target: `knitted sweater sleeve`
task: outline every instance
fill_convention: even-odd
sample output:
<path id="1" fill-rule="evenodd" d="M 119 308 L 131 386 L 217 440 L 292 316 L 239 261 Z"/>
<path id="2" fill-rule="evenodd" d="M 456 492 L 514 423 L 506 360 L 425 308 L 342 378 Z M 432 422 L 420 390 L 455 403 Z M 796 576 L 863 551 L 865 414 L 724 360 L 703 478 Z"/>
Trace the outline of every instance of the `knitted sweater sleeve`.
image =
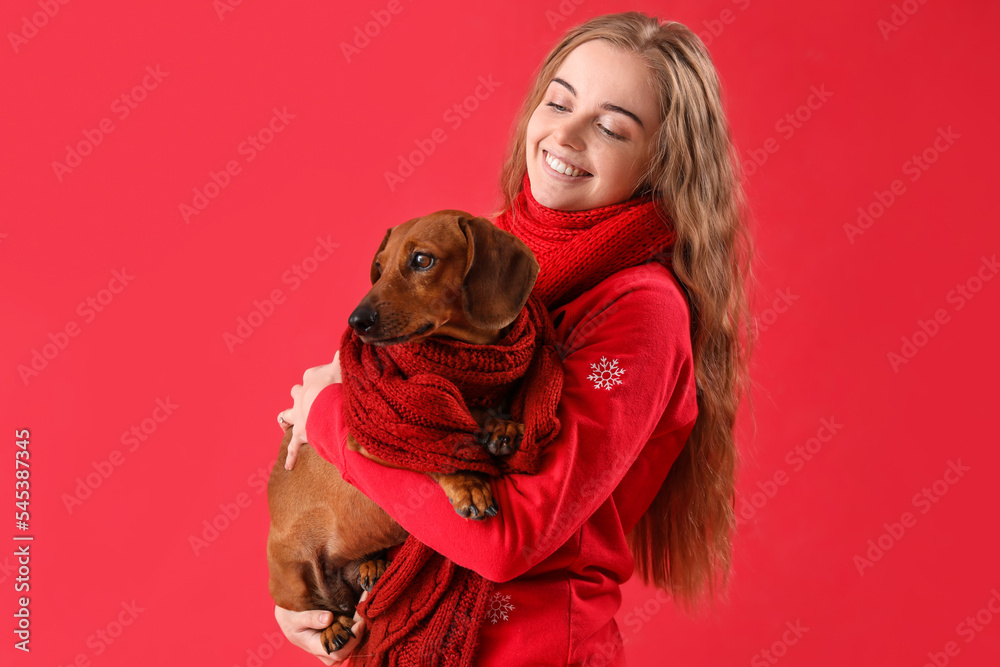
<path id="1" fill-rule="evenodd" d="M 340 383 L 328 386 L 316 397 L 306 424 L 311 443 L 321 455 L 339 468 L 343 478 L 376 502 L 418 540 L 457 563 L 493 581 L 508 581 L 526 572 L 562 546 L 614 491 L 653 434 L 689 428 L 696 415 L 695 388 L 687 303 L 679 291 L 660 282 L 639 282 L 602 294 L 569 334 L 570 349 L 564 358 L 565 382 L 557 413 L 561 423 L 560 433 L 547 447 L 537 475 L 510 474 L 493 480 L 493 489 L 501 510 L 497 516 L 481 521 L 463 519 L 453 510 L 441 488 L 423 473 L 385 467 L 347 449 Z"/>

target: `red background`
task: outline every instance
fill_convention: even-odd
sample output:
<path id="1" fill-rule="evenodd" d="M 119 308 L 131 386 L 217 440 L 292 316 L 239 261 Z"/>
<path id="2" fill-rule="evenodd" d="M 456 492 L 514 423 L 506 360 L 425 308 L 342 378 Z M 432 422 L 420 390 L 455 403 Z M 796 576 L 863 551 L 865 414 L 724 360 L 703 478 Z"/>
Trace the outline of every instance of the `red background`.
<path id="1" fill-rule="evenodd" d="M 633 665 L 921 665 L 926 664 L 995 665 L 1000 654 L 1000 621 L 986 605 L 1000 585 L 996 549 L 996 333 L 1000 280 L 974 281 L 982 260 L 999 250 L 996 201 L 988 196 L 995 175 L 998 2 L 729 2 L 400 3 L 401 10 L 348 62 L 341 47 L 389 4 L 381 0 L 340 4 L 244 2 L 221 16 L 210 0 L 171 3 L 69 2 L 34 32 L 23 23 L 42 10 L 37 0 L 11 0 L 0 14 L 4 144 L 0 271 L 2 290 L 3 453 L 0 588 L 4 664 L 67 665 L 82 655 L 96 665 L 254 665 L 317 664 L 285 641 L 273 657 L 260 647 L 276 628 L 266 584 L 267 497 L 261 492 L 281 436 L 275 418 L 304 369 L 330 360 L 348 314 L 366 290 L 369 260 L 386 227 L 439 208 L 491 211 L 507 135 L 533 73 L 564 30 L 594 15 L 634 8 L 684 23 L 704 35 L 722 78 L 729 117 L 748 170 L 747 185 L 759 226 L 757 312 L 763 330 L 754 369 L 756 422 L 740 422 L 744 460 L 738 501 L 758 503 L 737 536 L 731 602 L 702 619 L 688 619 L 634 580 L 626 586 L 619 621 Z M 31 654 L 13 650 L 14 431 L 31 429 Z M 241 169 L 188 225 L 178 210 L 232 159 Z M 231 352 L 223 337 L 277 288 L 285 299 Z M 115 126 L 60 182 L 52 166 L 106 118 Z M 447 138 L 392 190 L 384 176 L 439 127 Z M 275 107 L 295 116 L 251 162 L 238 146 L 270 122 Z M 120 440 L 167 398 L 178 407 L 132 452 Z M 118 450 L 120 465 L 70 513 L 63 499 Z M 319 236 L 339 245 L 296 290 L 282 276 L 313 254 Z M 148 65 L 167 74 L 124 119 L 114 101 L 142 83 Z M 905 363 L 894 368 L 889 359 L 941 308 L 944 320 Z M 443 114 L 475 92 L 480 76 L 497 84 L 457 128 Z M 197 534 L 241 500 L 248 506 L 196 554 L 189 539 Z M 142 611 L 110 645 L 96 639 L 132 600 Z M 37 375 L 20 375 L 51 336 L 65 344 Z M 844 230 L 880 199 L 893 200 L 860 236 Z M 969 470 L 938 485 L 933 504 L 913 497 L 943 478 L 951 460 Z M 856 563 L 880 537 L 887 550 L 861 574 Z M 905 163 L 926 150 L 935 161 L 915 180 Z M 828 441 L 799 466 L 794 451 L 819 435 Z M 121 269 L 134 277 L 117 295 L 102 291 Z M 932 148 L 940 127 L 959 136 L 942 153 Z M 907 511 L 913 520 L 898 539 L 883 533 Z M 78 304 L 114 296 L 92 319 Z M 973 298 L 958 300 L 953 289 L 972 280 Z M 781 119 L 798 111 L 801 121 L 792 133 Z M 825 418 L 841 425 L 832 439 L 821 429 Z M 830 96 L 806 108 L 813 86 Z M 981 611 L 979 631 L 959 625 Z M 785 633 L 787 622 L 809 629 L 800 637 Z M 59 337 L 69 322 L 78 326 L 75 337 Z M 882 32 L 894 13 L 899 29 Z"/>

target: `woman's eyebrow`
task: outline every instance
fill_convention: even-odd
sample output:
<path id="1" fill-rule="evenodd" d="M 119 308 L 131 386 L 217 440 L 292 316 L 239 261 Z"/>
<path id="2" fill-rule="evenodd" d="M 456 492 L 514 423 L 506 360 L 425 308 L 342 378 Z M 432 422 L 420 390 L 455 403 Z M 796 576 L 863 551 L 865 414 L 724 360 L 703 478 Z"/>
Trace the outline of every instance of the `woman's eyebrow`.
<path id="1" fill-rule="evenodd" d="M 606 102 L 600 105 L 600 108 L 610 111 L 620 113 L 633 119 L 641 128 L 645 129 L 641 120 L 633 113 L 619 106 Z M 557 77 L 552 79 L 550 83 L 553 82 L 559 83 L 569 90 L 575 97 L 577 94 L 574 88 L 567 81 Z"/>

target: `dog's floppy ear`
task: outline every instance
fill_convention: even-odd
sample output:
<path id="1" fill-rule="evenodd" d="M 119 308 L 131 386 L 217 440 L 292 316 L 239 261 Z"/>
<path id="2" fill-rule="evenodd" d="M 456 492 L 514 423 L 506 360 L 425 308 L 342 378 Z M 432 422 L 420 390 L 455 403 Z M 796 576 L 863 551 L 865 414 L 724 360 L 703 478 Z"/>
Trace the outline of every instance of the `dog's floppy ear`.
<path id="1" fill-rule="evenodd" d="M 393 228 L 389 228 L 386 233 L 378 249 L 373 257 L 370 270 L 370 279 L 372 284 L 374 285 L 381 275 L 381 271 L 376 268 L 376 263 L 378 255 L 386 246 Z"/>
<path id="2" fill-rule="evenodd" d="M 489 329 L 500 329 L 514 321 L 526 302 L 539 272 L 539 265 L 530 248 L 514 235 L 498 228 L 485 218 L 462 216 L 458 218 L 459 225 L 466 237 L 468 252 L 466 270 L 463 282 L 463 309 L 469 321 L 479 327 Z"/>

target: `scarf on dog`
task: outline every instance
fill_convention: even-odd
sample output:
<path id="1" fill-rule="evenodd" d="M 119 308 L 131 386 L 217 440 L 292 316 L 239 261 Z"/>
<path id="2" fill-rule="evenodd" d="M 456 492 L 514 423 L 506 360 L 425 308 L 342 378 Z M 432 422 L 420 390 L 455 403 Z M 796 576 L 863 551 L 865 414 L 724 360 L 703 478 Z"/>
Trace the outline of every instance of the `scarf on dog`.
<path id="1" fill-rule="evenodd" d="M 555 345 L 555 333 L 544 303 L 531 296 L 496 345 L 477 345 L 443 337 L 430 337 L 418 342 L 384 346 L 365 345 L 351 328 L 346 329 L 339 352 L 343 379 L 345 427 L 370 454 L 397 465 L 424 472 L 480 471 L 495 477 L 506 472 L 533 473 L 539 469 L 543 449 L 560 431 L 556 411 L 562 389 L 563 369 Z M 354 664 L 387 666 L 429 664 L 448 666 L 471 665 L 494 584 L 471 570 L 462 568 L 410 536 L 398 551 L 358 611 L 368 619 L 367 640 L 351 659 Z M 516 453 L 498 460 L 476 441 L 479 427 L 470 412 L 469 407 L 491 408 L 514 391 L 510 415 L 498 415 L 524 424 L 525 430 Z"/>
<path id="2" fill-rule="evenodd" d="M 548 317 L 540 314 L 539 302 L 552 312 L 621 269 L 657 260 L 670 268 L 675 232 L 653 197 L 647 193 L 619 203 L 585 211 L 560 211 L 543 206 L 532 197 L 527 173 L 520 193 L 493 223 L 519 237 L 533 252 L 541 267 L 530 300 L 503 340 L 515 369 L 489 377 L 469 372 L 471 361 L 483 351 L 485 367 L 498 371 L 495 361 L 503 355 L 468 345 L 425 339 L 423 351 L 403 351 L 407 344 L 374 349 L 358 344 L 352 330 L 346 332 L 341 350 L 347 429 L 375 456 L 415 469 L 448 472 L 458 469 L 479 470 L 493 475 L 507 471 L 534 472 L 542 450 L 560 428 L 554 412 L 562 387 L 562 367 L 549 356 L 554 335 Z M 367 621 L 366 638 L 350 660 L 357 665 L 387 667 L 430 664 L 446 667 L 471 667 L 494 584 L 469 569 L 461 568 L 410 536 L 395 552 L 387 569 L 357 610 Z M 476 426 L 464 405 L 476 405 L 477 396 L 487 404 L 497 395 L 490 390 L 492 381 L 508 382 L 524 369 L 527 345 L 525 331 L 538 337 L 539 323 L 543 332 L 511 412 L 527 427 L 519 451 L 502 466 L 469 439 Z M 378 419 L 392 422 L 370 424 L 366 409 L 375 402 Z M 552 394 L 553 387 L 540 372 L 557 379 L 558 389 Z M 417 382 L 406 385 L 406 378 L 419 377 Z M 383 396 L 372 402 L 370 393 Z M 389 383 L 383 395 L 380 383 Z"/>
<path id="3" fill-rule="evenodd" d="M 370 454 L 399 466 L 418 471 L 452 473 L 460 470 L 479 471 L 495 477 L 505 473 L 532 473 L 538 470 L 542 449 L 557 434 L 559 426 L 555 413 L 562 387 L 562 367 L 554 346 L 555 336 L 546 307 L 533 295 L 496 345 L 478 345 L 443 337 L 429 337 L 419 342 L 383 346 L 365 345 L 350 327 L 342 338 L 340 357 L 344 386 L 345 419 L 349 432 Z M 517 452 L 499 461 L 477 442 L 478 425 L 470 413 L 469 407 L 490 408 L 516 389 L 511 418 L 526 427 Z"/>

